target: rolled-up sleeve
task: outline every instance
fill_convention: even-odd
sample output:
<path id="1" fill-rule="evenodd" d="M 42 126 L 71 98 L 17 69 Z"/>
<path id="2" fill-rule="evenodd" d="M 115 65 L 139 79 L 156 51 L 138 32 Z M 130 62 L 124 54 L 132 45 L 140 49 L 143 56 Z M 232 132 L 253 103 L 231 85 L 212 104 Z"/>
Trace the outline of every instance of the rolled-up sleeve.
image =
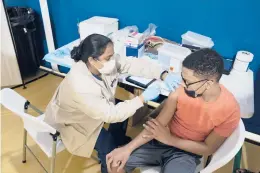
<path id="1" fill-rule="evenodd" d="M 75 101 L 78 108 L 80 110 L 86 114 L 94 119 L 98 119 L 103 121 L 107 123 L 112 123 L 121 122 L 132 116 L 137 110 L 143 106 L 143 104 L 140 98 L 136 97 L 131 100 L 127 100 L 123 102 L 121 102 L 117 104 L 116 105 L 112 102 L 107 101 L 106 99 L 100 96 L 97 96 L 90 93 L 83 93 L 85 94 L 80 93 L 82 94 L 77 94 L 75 97 Z"/>
<path id="2" fill-rule="evenodd" d="M 119 57 L 118 55 L 117 60 L 117 66 L 119 73 L 123 74 L 126 73 L 135 76 L 143 77 L 148 78 L 152 78 L 159 79 L 161 74 L 165 69 L 155 61 L 152 60 L 147 58 L 143 58 L 127 57 Z"/>

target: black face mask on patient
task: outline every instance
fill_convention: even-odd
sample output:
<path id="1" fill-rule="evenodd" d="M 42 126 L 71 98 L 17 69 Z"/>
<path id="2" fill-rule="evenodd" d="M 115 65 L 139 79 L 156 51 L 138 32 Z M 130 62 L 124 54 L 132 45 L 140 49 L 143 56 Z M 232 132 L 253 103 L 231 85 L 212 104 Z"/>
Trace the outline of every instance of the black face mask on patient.
<path id="1" fill-rule="evenodd" d="M 185 88 L 184 87 L 185 92 L 188 96 L 194 98 L 203 96 L 201 95 L 203 94 L 197 94 L 196 96 L 196 91 L 192 90 L 188 90 Z"/>
<path id="2" fill-rule="evenodd" d="M 196 90 L 197 91 L 203 86 L 204 86 L 205 83 L 207 83 L 208 79 L 205 79 L 194 82 L 187 84 L 186 80 L 184 79 L 182 75 L 181 74 L 182 79 L 184 82 L 186 86 L 184 89 L 186 94 L 190 97 L 194 98 L 199 97 L 201 97 L 205 91 L 204 92 L 200 94 L 196 94 Z M 188 87 L 191 85 L 201 82 L 202 82 L 205 81 L 200 87 L 195 90 L 187 90 L 187 86 Z"/>
<path id="3" fill-rule="evenodd" d="M 196 90 L 197 92 L 207 81 L 206 82 L 202 84 L 199 88 L 194 91 L 195 90 L 187 90 L 187 88 L 184 88 L 186 94 L 190 97 L 194 98 L 201 97 L 205 91 L 200 94 L 196 94 Z"/>

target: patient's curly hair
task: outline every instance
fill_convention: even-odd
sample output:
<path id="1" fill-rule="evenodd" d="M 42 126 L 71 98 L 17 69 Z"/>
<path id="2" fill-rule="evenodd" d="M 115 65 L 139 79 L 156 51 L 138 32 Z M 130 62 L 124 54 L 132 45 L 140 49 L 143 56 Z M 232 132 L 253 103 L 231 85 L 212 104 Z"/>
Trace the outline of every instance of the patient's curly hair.
<path id="1" fill-rule="evenodd" d="M 186 57 L 186 58 L 183 62 L 183 67 L 185 67 L 189 69 L 194 71 L 195 75 L 202 77 L 206 79 L 208 78 L 212 78 L 212 77 L 216 79 L 216 81 L 219 81 L 222 75 L 224 69 L 224 65 L 222 57 L 215 51 L 211 49 L 207 48 L 203 48 L 205 49 L 201 49 L 193 53 Z"/>

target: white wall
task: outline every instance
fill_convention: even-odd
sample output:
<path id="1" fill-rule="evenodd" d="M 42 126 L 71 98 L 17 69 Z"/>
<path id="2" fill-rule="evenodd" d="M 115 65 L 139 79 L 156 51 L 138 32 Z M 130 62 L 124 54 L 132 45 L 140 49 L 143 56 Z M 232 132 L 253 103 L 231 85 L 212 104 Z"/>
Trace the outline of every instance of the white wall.
<path id="1" fill-rule="evenodd" d="M 3 5 L 3 3 L 1 0 L 1 87 L 6 87 L 11 86 L 18 85 L 22 83 L 21 77 L 19 69 L 15 52 L 12 40 L 10 31 L 8 25 Z"/>

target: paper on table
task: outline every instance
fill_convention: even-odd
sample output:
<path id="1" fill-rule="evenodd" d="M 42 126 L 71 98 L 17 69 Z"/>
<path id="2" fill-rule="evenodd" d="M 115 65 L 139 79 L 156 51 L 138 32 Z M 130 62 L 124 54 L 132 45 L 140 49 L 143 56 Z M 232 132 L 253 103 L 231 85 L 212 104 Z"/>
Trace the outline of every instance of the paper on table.
<path id="1" fill-rule="evenodd" d="M 146 85 L 150 83 L 153 79 L 149 79 L 141 77 L 131 76 L 130 79 L 131 79 L 138 82 L 143 84 Z"/>

